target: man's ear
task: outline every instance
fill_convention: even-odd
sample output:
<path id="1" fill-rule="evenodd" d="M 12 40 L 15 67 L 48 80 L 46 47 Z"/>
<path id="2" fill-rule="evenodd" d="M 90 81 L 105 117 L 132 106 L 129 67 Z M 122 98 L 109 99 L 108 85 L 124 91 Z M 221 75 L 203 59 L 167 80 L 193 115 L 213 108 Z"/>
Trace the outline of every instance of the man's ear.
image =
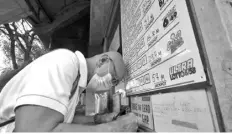
<path id="1" fill-rule="evenodd" d="M 98 57 L 96 61 L 96 65 L 95 69 L 98 68 L 100 68 L 104 63 L 101 62 L 101 57 Z"/>

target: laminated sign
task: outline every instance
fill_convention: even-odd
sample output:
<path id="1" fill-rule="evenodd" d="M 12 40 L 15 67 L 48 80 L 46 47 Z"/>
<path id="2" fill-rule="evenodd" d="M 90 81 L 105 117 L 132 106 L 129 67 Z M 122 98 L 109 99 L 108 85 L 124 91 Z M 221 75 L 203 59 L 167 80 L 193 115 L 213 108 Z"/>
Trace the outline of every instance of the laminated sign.
<path id="1" fill-rule="evenodd" d="M 146 127 L 152 130 L 154 129 L 153 121 L 152 110 L 151 100 L 150 96 L 145 96 L 141 97 L 131 97 L 131 109 L 134 114 L 138 117 L 138 121 L 139 125 Z"/>
<path id="2" fill-rule="evenodd" d="M 152 103 L 154 121 L 155 129 L 156 132 L 213 132 L 215 131 L 210 109 L 206 92 L 203 88 L 202 90 L 180 92 L 163 94 L 158 95 L 154 95 L 151 97 Z"/>
<path id="3" fill-rule="evenodd" d="M 206 82 L 206 76 L 204 70 L 192 24 L 189 13 L 189 10 L 187 6 L 186 0 L 121 0 L 121 27 L 122 35 L 123 57 L 128 70 L 128 74 L 126 78 L 127 84 L 127 93 L 132 94 L 146 92 L 155 90 L 159 90 L 191 84 L 197 83 Z"/>

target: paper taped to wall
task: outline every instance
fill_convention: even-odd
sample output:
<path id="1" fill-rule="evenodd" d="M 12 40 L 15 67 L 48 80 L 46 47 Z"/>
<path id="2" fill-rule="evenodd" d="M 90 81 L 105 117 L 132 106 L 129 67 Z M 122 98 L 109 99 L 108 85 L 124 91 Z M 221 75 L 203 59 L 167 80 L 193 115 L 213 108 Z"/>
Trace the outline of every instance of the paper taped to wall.
<path id="1" fill-rule="evenodd" d="M 206 93 L 204 89 L 203 90 L 189 91 L 180 92 L 163 94 L 157 95 L 153 95 L 151 99 L 152 99 L 152 104 L 154 121 L 155 131 L 158 132 L 214 132 L 214 127 L 208 102 Z"/>

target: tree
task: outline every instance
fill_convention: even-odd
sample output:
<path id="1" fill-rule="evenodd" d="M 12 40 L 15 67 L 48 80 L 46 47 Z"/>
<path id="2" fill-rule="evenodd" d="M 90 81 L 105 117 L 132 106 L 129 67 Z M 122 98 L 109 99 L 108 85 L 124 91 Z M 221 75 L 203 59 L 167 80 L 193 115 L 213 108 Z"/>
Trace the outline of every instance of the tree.
<path id="1" fill-rule="evenodd" d="M 18 67 L 19 66 L 25 62 L 31 61 L 37 58 L 42 55 L 46 52 L 45 48 L 43 44 L 39 38 L 35 33 L 31 25 L 27 20 L 23 19 L 22 19 L 17 22 L 13 22 L 8 24 L 4 24 L 0 26 L 1 40 L 1 46 L 6 58 L 4 62 L 5 64 L 9 64 L 11 62 L 13 69 L 17 69 Z"/>

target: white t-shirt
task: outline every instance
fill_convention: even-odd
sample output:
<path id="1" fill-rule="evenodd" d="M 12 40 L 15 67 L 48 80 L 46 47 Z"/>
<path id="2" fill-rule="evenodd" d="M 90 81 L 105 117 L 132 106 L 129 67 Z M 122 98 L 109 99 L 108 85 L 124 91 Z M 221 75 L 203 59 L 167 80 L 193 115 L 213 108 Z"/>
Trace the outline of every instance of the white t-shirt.
<path id="1" fill-rule="evenodd" d="M 87 67 L 86 62 L 84 56 L 80 52 L 76 51 L 75 54 L 69 50 L 63 49 L 58 49 L 47 54 L 37 59 L 27 66 L 22 70 L 7 83 L 0 94 L 0 119 L 5 120 L 9 120 L 10 118 L 15 116 L 15 108 L 22 105 L 36 105 L 50 108 L 59 112 L 64 115 L 64 123 L 71 123 L 75 112 L 75 108 L 79 100 L 79 87 L 86 87 L 87 79 Z M 0 132 L 12 132 L 15 126 L 14 122 L 10 124 L 1 128 L 0 127 Z M 80 75 L 77 88 L 72 97 L 70 99 L 71 92 L 73 88 L 73 84 L 77 79 Z"/>

